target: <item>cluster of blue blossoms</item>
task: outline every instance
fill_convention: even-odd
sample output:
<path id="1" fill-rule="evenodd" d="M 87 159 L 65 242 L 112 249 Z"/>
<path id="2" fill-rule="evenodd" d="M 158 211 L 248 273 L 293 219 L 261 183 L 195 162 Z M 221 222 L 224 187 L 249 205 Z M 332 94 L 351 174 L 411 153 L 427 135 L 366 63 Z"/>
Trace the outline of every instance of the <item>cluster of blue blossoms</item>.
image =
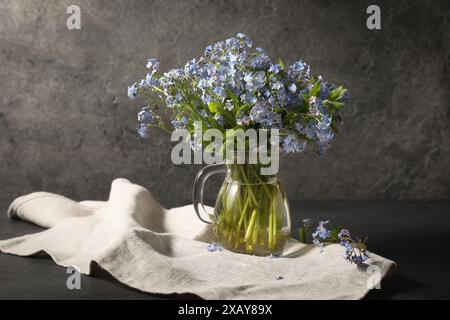
<path id="1" fill-rule="evenodd" d="M 149 136 L 149 126 L 153 125 L 157 125 L 160 121 L 160 117 L 157 115 L 155 113 L 151 108 L 147 107 L 144 107 L 138 114 L 138 119 L 139 125 L 137 129 L 138 133 L 141 137 L 145 138 Z"/>
<path id="2" fill-rule="evenodd" d="M 345 247 L 345 258 L 352 263 L 354 263 L 358 266 L 361 267 L 365 265 L 365 262 L 368 258 L 368 253 L 365 245 L 365 241 L 363 241 L 358 237 L 352 236 L 347 229 L 343 229 L 338 233 L 338 237 L 341 246 Z"/>
<path id="3" fill-rule="evenodd" d="M 213 243 L 208 244 L 207 249 L 208 252 L 211 252 L 222 251 L 223 249 L 222 245 L 219 244 L 215 242 L 211 242 Z"/>
<path id="4" fill-rule="evenodd" d="M 312 233 L 313 241 L 314 244 L 318 246 L 323 247 L 324 245 L 324 241 L 330 238 L 331 236 L 331 231 L 324 226 L 329 223 L 328 219 L 327 221 L 320 221 L 318 227 L 317 227 L 315 232 Z"/>
<path id="5" fill-rule="evenodd" d="M 194 59 L 186 63 L 184 67 L 173 69 L 164 73 L 160 73 L 160 63 L 155 59 L 149 59 L 147 63 L 148 72 L 145 78 L 128 88 L 128 96 L 133 99 L 140 95 L 146 98 L 156 95 L 160 102 L 172 110 L 174 117 L 171 122 L 173 129 L 186 128 L 193 131 L 193 121 L 202 121 L 206 126 L 222 130 L 242 128 L 265 129 L 275 128 L 280 130 L 281 138 L 281 149 L 286 153 L 295 153 L 304 151 L 308 142 L 316 142 L 319 154 L 324 154 L 330 146 L 335 134 L 335 122 L 341 119 L 340 112 L 348 98 L 347 90 L 342 87 L 338 87 L 326 81 L 320 76 L 311 75 L 311 67 L 301 60 L 288 67 L 281 61 L 273 62 L 262 48 L 252 49 L 252 40 L 240 32 L 236 37 L 221 41 L 207 47 L 203 56 L 199 59 Z M 148 136 L 148 128 L 154 126 L 163 126 L 160 119 L 155 117 L 148 106 L 144 111 L 153 116 L 140 117 L 139 133 L 143 136 Z"/>
<path id="6" fill-rule="evenodd" d="M 318 226 L 313 234 L 312 232 L 313 243 L 323 249 L 326 243 L 335 242 L 339 242 L 339 244 L 345 248 L 345 257 L 349 262 L 354 263 L 359 267 L 363 267 L 365 263 L 368 258 L 368 252 L 365 243 L 361 238 L 354 236 L 346 229 L 340 229 L 330 230 L 325 227 L 329 223 L 328 219 L 327 221 L 320 221 Z M 333 234 L 337 234 L 335 238 Z M 309 225 L 312 223 L 309 221 Z"/>

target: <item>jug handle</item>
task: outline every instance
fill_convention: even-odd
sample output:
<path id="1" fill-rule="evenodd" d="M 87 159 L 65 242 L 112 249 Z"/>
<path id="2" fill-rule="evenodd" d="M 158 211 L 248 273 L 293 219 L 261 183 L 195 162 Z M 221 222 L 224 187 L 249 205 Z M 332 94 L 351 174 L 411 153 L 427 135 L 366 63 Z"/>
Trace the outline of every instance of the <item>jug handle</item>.
<path id="1" fill-rule="evenodd" d="M 203 193 L 204 185 L 207 179 L 211 176 L 220 173 L 226 173 L 226 168 L 224 164 L 211 164 L 201 169 L 198 173 L 196 177 L 194 182 L 193 195 L 193 205 L 196 213 L 199 219 L 204 223 L 211 224 L 212 222 L 203 219 L 200 213 L 199 208 L 199 204 L 203 208 L 203 212 L 207 214 L 203 201 Z"/>

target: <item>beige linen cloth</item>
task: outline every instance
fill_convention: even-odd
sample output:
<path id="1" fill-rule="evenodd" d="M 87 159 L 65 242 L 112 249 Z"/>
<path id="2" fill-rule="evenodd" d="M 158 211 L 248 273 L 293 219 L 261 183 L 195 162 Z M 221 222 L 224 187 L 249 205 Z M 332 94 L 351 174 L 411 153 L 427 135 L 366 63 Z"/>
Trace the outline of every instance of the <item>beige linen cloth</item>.
<path id="1" fill-rule="evenodd" d="M 369 287 L 392 271 L 396 263 L 371 253 L 369 264 L 374 265 L 369 272 L 345 261 L 343 248 L 338 245 L 327 246 L 322 252 L 319 248 L 302 244 L 291 239 L 282 257 L 272 258 L 232 253 L 227 250 L 208 252 L 207 245 L 213 241 L 210 228 L 198 220 L 191 205 L 167 210 L 156 202 L 149 191 L 124 179 L 116 179 L 112 184 L 108 202 L 90 201 L 76 202 L 62 196 L 43 192 L 39 192 L 20 197 L 11 204 L 7 214 L 49 229 L 42 232 L 7 240 L 0 241 L 1 252 L 24 256 L 46 253 L 60 266 L 76 268 L 85 274 L 90 274 L 95 262 L 122 283 L 145 292 L 161 294 L 193 294 L 206 299 L 360 299 L 366 295 Z"/>

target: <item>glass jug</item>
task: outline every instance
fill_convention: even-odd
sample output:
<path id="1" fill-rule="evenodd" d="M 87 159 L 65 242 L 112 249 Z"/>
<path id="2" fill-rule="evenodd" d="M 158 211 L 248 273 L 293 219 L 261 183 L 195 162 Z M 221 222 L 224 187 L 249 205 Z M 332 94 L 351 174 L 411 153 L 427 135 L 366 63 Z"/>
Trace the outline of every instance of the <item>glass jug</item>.
<path id="1" fill-rule="evenodd" d="M 212 223 L 217 241 L 225 248 L 235 252 L 251 254 L 263 256 L 272 254 L 277 255 L 281 254 L 290 235 L 291 225 L 289 208 L 286 195 L 281 185 L 277 175 L 260 175 L 259 165 L 247 164 L 236 164 L 215 164 L 205 167 L 198 173 L 194 184 L 193 197 L 194 208 L 199 219 L 206 223 Z M 212 221 L 202 218 L 199 209 L 200 205 L 206 213 L 203 202 L 203 190 L 205 182 L 210 176 L 219 173 L 227 173 L 218 195 L 214 210 L 214 215 L 209 216 Z"/>

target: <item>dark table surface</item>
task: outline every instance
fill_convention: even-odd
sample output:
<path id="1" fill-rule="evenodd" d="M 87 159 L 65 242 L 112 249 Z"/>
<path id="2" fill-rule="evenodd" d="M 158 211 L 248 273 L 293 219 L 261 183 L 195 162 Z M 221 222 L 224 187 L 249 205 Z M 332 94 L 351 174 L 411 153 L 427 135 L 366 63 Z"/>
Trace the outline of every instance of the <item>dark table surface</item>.
<path id="1" fill-rule="evenodd" d="M 380 290 L 371 290 L 367 299 L 450 299 L 450 251 L 446 246 L 450 232 L 450 202 L 410 201 L 395 202 L 377 201 L 334 201 L 312 202 L 291 202 L 294 236 L 302 218 L 309 217 L 316 221 L 329 219 L 334 225 L 345 226 L 355 234 L 368 237 L 368 246 L 371 251 L 397 262 L 398 268 L 395 274 L 383 281 Z M 55 265 L 50 258 L 24 258 L 0 253 L 0 299 L 160 299 L 164 298 L 143 293 L 129 288 L 119 283 L 103 271 L 98 271 L 92 276 L 82 276 L 80 290 L 68 290 L 66 284 L 69 275 L 66 269 Z M 6 217 L 7 202 L 1 202 L 0 207 L 0 240 L 40 231 L 39 227 L 17 220 L 11 220 Z"/>

